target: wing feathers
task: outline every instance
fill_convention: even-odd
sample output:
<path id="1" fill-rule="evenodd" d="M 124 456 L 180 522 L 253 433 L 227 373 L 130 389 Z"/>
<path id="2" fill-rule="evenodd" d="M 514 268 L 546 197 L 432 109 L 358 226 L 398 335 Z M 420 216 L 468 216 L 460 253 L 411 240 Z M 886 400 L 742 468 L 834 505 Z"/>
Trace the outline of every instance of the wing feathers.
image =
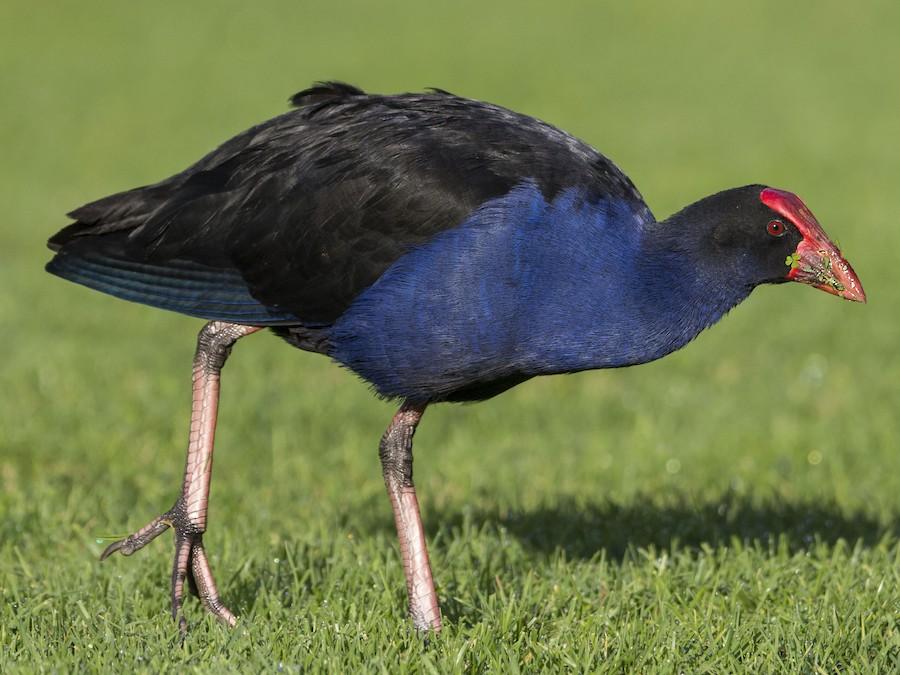
<path id="1" fill-rule="evenodd" d="M 233 271 L 207 268 L 185 261 L 169 261 L 164 265 L 141 263 L 114 258 L 94 251 L 75 252 L 66 250 L 57 254 L 47 265 L 47 271 L 63 278 L 123 299 L 206 319 L 265 326 L 293 324 L 299 323 L 298 318 L 288 312 L 265 306 L 252 297 L 240 275 Z"/>

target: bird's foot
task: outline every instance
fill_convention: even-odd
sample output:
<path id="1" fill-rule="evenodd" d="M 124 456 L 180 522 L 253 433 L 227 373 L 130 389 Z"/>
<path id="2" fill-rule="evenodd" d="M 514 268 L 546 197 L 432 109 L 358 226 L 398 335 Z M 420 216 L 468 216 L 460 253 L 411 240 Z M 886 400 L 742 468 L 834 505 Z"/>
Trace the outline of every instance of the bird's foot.
<path id="1" fill-rule="evenodd" d="M 142 548 L 171 526 L 175 532 L 175 553 L 172 576 L 171 601 L 172 616 L 178 623 L 182 636 L 187 632 L 187 622 L 181 611 L 183 603 L 185 580 L 191 590 L 200 600 L 207 611 L 227 625 L 235 626 L 236 616 L 221 602 L 202 541 L 203 529 L 190 519 L 183 506 L 181 499 L 170 510 L 162 514 L 134 533 L 109 545 L 100 556 L 101 562 L 117 551 L 128 557 Z"/>

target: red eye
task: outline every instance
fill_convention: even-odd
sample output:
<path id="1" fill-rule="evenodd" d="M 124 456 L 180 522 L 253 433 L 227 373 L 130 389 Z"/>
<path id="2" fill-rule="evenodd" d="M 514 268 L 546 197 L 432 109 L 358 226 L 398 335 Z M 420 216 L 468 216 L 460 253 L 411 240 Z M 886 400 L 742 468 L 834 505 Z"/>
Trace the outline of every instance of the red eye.
<path id="1" fill-rule="evenodd" d="M 785 226 L 783 222 L 779 220 L 770 220 L 767 225 L 767 231 L 770 236 L 776 237 L 780 237 L 784 234 L 786 230 Z"/>

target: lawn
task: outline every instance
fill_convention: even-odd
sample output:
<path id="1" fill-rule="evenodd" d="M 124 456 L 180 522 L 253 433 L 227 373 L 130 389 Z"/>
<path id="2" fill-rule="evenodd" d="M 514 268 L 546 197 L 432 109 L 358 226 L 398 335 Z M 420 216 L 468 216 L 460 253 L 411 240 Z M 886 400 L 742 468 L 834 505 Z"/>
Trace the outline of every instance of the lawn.
<path id="1" fill-rule="evenodd" d="M 900 327 L 900 227 L 899 6 L 895 3 L 625 3 L 421 3 L 171 2 L 143 3 L 6 0 L 0 7 L 0 332 L 0 671 L 556 672 L 900 672 L 900 362 L 895 356 Z M 179 488 L 190 405 L 190 363 L 199 321 L 102 296 L 44 274 L 45 239 L 67 221 L 62 214 L 88 200 L 170 175 L 232 134 L 285 108 L 288 95 L 324 77 L 344 79 L 378 92 L 440 87 L 536 115 L 581 136 L 610 156 L 635 180 L 658 217 L 724 187 L 760 181 L 799 192 L 843 247 L 866 287 L 870 304 L 857 306 L 797 285 L 764 288 L 683 351 L 644 367 L 533 380 L 485 404 L 429 408 L 416 437 L 416 479 L 446 624 L 442 635 L 423 642 L 405 618 L 405 588 L 377 454 L 377 442 L 393 411 L 351 374 L 264 334 L 241 341 L 225 371 L 207 545 L 224 599 L 241 618 L 233 631 L 204 616 L 195 600 L 186 606 L 192 630 L 182 646 L 167 610 L 172 543 L 169 534 L 133 557 L 97 562 L 108 538 L 126 534 L 172 504 Z"/>

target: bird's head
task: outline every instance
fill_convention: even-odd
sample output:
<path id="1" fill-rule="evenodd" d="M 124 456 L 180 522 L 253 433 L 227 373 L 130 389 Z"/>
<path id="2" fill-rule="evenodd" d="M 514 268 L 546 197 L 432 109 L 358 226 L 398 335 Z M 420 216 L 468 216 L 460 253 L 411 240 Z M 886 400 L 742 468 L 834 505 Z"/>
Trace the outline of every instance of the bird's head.
<path id="1" fill-rule="evenodd" d="M 669 230 L 674 237 L 680 228 L 689 228 L 688 237 L 692 249 L 700 255 L 706 268 L 713 267 L 717 276 L 750 287 L 765 283 L 802 282 L 848 300 L 866 303 L 866 296 L 858 277 L 837 246 L 831 241 L 806 205 L 793 193 L 761 185 L 751 185 L 721 192 L 696 202 L 671 218 Z"/>

